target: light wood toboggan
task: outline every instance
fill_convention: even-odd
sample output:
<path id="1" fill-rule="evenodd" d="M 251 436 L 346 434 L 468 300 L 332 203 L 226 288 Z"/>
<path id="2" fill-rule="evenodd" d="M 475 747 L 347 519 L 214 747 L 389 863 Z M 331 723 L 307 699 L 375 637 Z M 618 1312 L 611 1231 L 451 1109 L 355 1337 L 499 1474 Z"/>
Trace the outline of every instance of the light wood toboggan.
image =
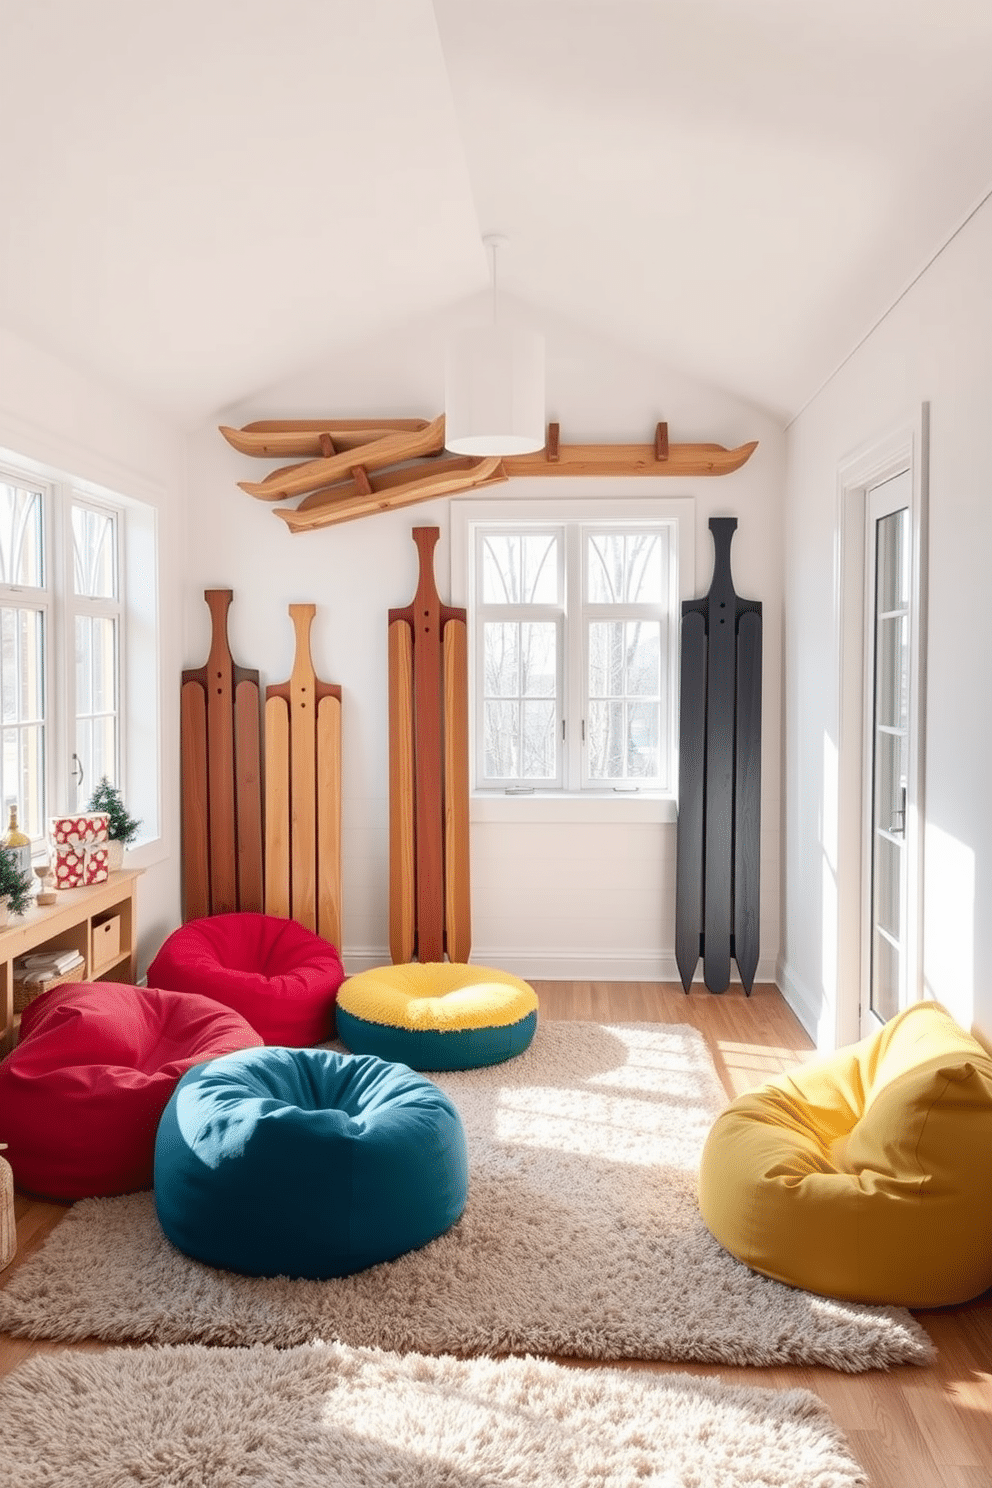
<path id="1" fill-rule="evenodd" d="M 421 527 L 412 531 L 421 562 L 418 586 L 412 605 L 388 610 L 390 828 L 390 951 L 394 963 L 444 961 L 468 962 L 471 948 L 467 692 L 467 637 L 465 609 L 444 606 L 436 590 L 432 556 L 440 533 L 437 527 Z"/>
<path id="2" fill-rule="evenodd" d="M 290 604 L 289 613 L 295 629 L 295 658 L 289 680 L 266 687 L 265 714 L 265 912 L 294 919 L 340 948 L 341 939 L 341 688 L 317 678 L 311 657 L 309 635 L 316 608 L 314 604 Z"/>

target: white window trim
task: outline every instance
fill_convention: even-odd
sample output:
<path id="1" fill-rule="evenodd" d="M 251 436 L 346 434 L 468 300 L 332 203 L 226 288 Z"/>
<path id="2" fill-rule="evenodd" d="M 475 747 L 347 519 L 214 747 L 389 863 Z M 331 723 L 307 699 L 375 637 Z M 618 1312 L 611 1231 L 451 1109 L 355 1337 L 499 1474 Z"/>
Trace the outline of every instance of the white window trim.
<path id="1" fill-rule="evenodd" d="M 923 403 L 904 423 L 849 455 L 838 468 L 835 525 L 836 550 L 833 629 L 839 663 L 835 704 L 837 720 L 836 815 L 824 851 L 837 886 L 837 909 L 832 953 L 835 969 L 833 1027 L 820 1035 L 828 1047 L 838 1047 L 861 1038 L 862 962 L 862 926 L 865 890 L 863 765 L 865 750 L 865 717 L 866 505 L 870 487 L 908 469 L 911 475 L 910 675 L 910 749 L 906 828 L 907 867 L 909 878 L 906 936 L 908 963 L 907 983 L 910 1002 L 923 997 L 923 857 L 925 817 L 927 570 L 929 508 L 929 403 Z"/>
<path id="2" fill-rule="evenodd" d="M 121 483 L 129 487 L 129 494 L 26 455 L 7 444 L 0 448 L 0 465 L 8 474 L 44 490 L 46 529 L 51 536 L 44 590 L 48 618 L 64 636 L 71 609 L 72 555 L 67 512 L 53 522 L 55 502 L 68 506 L 76 496 L 85 503 L 112 508 L 117 513 L 122 622 L 120 636 L 121 778 L 122 791 L 129 810 L 142 821 L 136 841 L 127 851 L 127 866 L 144 869 L 166 857 L 161 792 L 162 756 L 160 692 L 161 682 L 161 634 L 159 624 L 159 568 L 161 561 L 157 507 L 145 491 L 146 482 L 120 472 Z M 48 815 L 63 809 L 57 782 L 66 781 L 72 749 L 60 672 L 72 648 L 69 641 L 52 645 L 46 677 Z M 69 586 L 62 595 L 52 576 Z M 35 851 L 43 856 L 48 846 L 37 842 Z"/>
<path id="3" fill-rule="evenodd" d="M 57 725 L 56 750 L 56 778 L 67 783 L 71 777 L 75 740 L 72 736 L 72 720 L 77 710 L 74 650 L 76 620 L 80 617 L 105 618 L 116 622 L 117 747 L 120 784 L 124 798 L 128 800 L 127 739 L 128 727 L 127 686 L 124 662 L 125 640 L 128 624 L 126 598 L 133 586 L 128 577 L 124 544 L 125 509 L 119 500 L 97 496 L 76 481 L 63 488 L 62 499 L 65 506 L 53 531 L 56 560 L 60 565 L 62 587 L 57 599 L 61 644 L 57 664 L 63 671 L 57 686 L 58 698 L 50 713 Z M 111 598 L 77 595 L 75 591 L 74 553 L 71 516 L 71 507 L 79 507 L 112 517 L 115 522 L 115 595 Z M 80 808 L 98 784 L 99 780 L 82 780 Z M 70 699 L 73 705 L 68 716 L 58 716 Z M 59 556 L 58 544 L 64 549 Z"/>
<path id="4" fill-rule="evenodd" d="M 0 604 L 13 609 L 34 613 L 40 616 L 45 658 L 41 703 L 43 730 L 43 747 L 46 763 L 44 772 L 46 791 L 50 773 L 48 763 L 52 734 L 52 720 L 51 637 L 53 633 L 53 619 L 56 610 L 53 571 L 47 539 L 52 526 L 55 483 L 51 479 L 37 475 L 9 458 L 1 458 L 0 463 L 0 480 L 38 492 L 41 498 L 42 542 L 42 568 L 40 585 L 0 583 Z M 18 795 L 0 801 L 3 824 L 6 831 L 8 801 L 16 803 L 19 811 L 19 824 L 24 828 L 28 816 Z"/>
<path id="5" fill-rule="evenodd" d="M 692 498 L 647 494 L 634 498 L 617 496 L 615 485 L 600 494 L 565 495 L 549 499 L 531 499 L 525 492 L 503 499 L 460 498 L 451 502 L 450 586 L 453 605 L 466 607 L 469 629 L 469 697 L 475 696 L 471 558 L 472 553 L 471 528 L 476 524 L 505 522 L 624 524 L 675 520 L 677 527 L 679 602 L 695 595 L 695 504 Z M 492 789 L 471 791 L 470 818 L 479 822 L 674 822 L 677 818 L 677 795 L 673 790 L 615 791 L 611 788 L 571 790 L 557 789 L 508 795 Z M 475 758 L 475 708 L 469 708 L 470 757 Z M 672 760 L 672 781 L 678 780 L 677 728 Z M 673 701 L 678 708 L 677 645 L 674 664 Z"/>

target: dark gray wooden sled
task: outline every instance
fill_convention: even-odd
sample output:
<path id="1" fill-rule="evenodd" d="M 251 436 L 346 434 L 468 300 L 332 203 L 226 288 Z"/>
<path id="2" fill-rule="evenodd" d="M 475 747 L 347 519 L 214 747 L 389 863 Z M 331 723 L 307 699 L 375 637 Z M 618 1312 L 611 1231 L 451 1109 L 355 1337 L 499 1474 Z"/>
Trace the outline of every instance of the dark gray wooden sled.
<path id="1" fill-rule="evenodd" d="M 701 955 L 705 985 L 712 992 L 723 992 L 729 984 L 731 958 L 735 958 L 746 993 L 750 995 L 758 963 L 759 927 L 761 667 L 762 605 L 734 593 L 729 553 L 737 518 L 710 518 L 715 551 L 713 579 L 707 596 L 682 603 L 681 654 L 679 798 L 676 881 L 676 961 L 687 994 Z"/>

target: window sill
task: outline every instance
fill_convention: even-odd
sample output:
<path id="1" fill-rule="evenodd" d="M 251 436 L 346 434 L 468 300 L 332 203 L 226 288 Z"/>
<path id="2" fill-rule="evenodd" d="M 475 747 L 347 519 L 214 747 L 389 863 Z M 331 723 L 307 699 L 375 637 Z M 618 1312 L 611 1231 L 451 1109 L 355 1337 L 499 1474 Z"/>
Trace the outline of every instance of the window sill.
<path id="1" fill-rule="evenodd" d="M 159 836 L 146 838 L 141 838 L 133 845 L 125 849 L 124 867 L 144 870 L 165 860 L 168 855 L 164 839 Z"/>
<path id="2" fill-rule="evenodd" d="M 475 822 L 513 822 L 624 823 L 628 824 L 673 823 L 677 820 L 677 803 L 673 797 L 654 792 L 591 793 L 536 792 L 527 794 L 475 793 L 470 797 L 470 821 Z"/>

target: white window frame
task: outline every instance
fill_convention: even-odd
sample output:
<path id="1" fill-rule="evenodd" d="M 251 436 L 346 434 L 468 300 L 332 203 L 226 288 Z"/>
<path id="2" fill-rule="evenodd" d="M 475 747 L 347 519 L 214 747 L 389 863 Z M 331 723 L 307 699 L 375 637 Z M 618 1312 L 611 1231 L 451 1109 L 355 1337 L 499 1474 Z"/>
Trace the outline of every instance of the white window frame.
<path id="1" fill-rule="evenodd" d="M 41 581 L 36 587 L 13 583 L 0 583 L 0 607 L 33 612 L 41 616 L 43 681 L 41 697 L 42 707 L 41 719 L 44 762 L 42 773 L 42 788 L 46 801 L 49 793 L 51 740 L 52 736 L 51 711 L 53 692 L 51 675 L 53 662 L 51 639 L 53 632 L 53 563 L 51 546 L 47 534 L 51 531 L 53 488 L 50 482 L 8 460 L 0 461 L 0 481 L 38 493 L 41 500 Z M 18 807 L 20 827 L 24 828 L 26 815 L 21 797 L 19 781 L 16 796 L 9 795 L 9 782 L 4 788 L 4 798 L 0 803 L 3 826 L 0 831 L 7 831 L 8 801 Z M 25 720 L 19 719 L 16 727 L 23 728 Z"/>
<path id="2" fill-rule="evenodd" d="M 43 492 L 44 552 L 43 589 L 26 590 L 4 585 L 0 591 L 3 602 L 23 606 L 23 596 L 31 596 L 30 605 L 43 607 L 45 627 L 45 806 L 42 835 L 32 838 L 33 854 L 46 855 L 48 818 L 73 810 L 72 757 L 75 751 L 75 614 L 115 612 L 118 618 L 117 649 L 118 785 L 131 813 L 140 819 L 134 861 L 143 867 L 148 848 L 161 841 L 158 589 L 158 514 L 152 505 L 6 450 L 0 450 L 2 477 Z M 117 575 L 118 594 L 115 602 L 89 599 L 74 594 L 71 510 L 74 504 L 113 513 L 116 519 Z M 83 781 L 79 804 L 86 803 L 98 781 Z"/>
<path id="3" fill-rule="evenodd" d="M 59 771 L 59 778 L 67 781 L 70 810 L 83 810 L 99 780 L 84 778 L 75 793 L 77 699 L 76 695 L 75 626 L 78 618 L 111 619 L 116 623 L 115 697 L 116 733 L 115 781 L 124 793 L 125 740 L 127 715 L 126 686 L 123 663 L 126 622 L 123 597 L 127 590 L 124 548 L 124 510 L 119 504 L 95 498 L 77 485 L 66 492 L 67 499 L 53 536 L 61 540 L 63 550 L 61 606 L 62 614 L 62 683 L 58 695 L 66 701 L 65 727 L 59 730 L 58 744 L 67 752 L 66 766 Z M 111 598 L 79 595 L 75 592 L 72 510 L 77 507 L 111 517 L 115 525 L 115 594 Z"/>
<path id="4" fill-rule="evenodd" d="M 926 993 L 923 972 L 926 701 L 930 408 L 923 402 L 904 422 L 850 454 L 838 467 L 835 524 L 837 544 L 833 623 L 835 643 L 840 660 L 835 705 L 838 722 L 835 823 L 823 850 L 837 893 L 835 938 L 830 948 L 833 968 L 834 1009 L 832 1026 L 820 1028 L 821 1047 L 834 1048 L 861 1038 L 861 1008 L 869 999 L 863 983 L 863 944 L 867 874 L 864 839 L 866 732 L 865 706 L 866 562 L 867 508 L 870 488 L 907 469 L 911 473 L 910 686 L 910 742 L 906 832 L 908 891 L 906 935 L 908 1001 L 920 1000 Z"/>
<path id="5" fill-rule="evenodd" d="M 695 505 L 692 498 L 646 495 L 631 499 L 614 495 L 568 496 L 547 500 L 512 497 L 502 500 L 467 498 L 452 501 L 450 554 L 452 603 L 466 607 L 469 633 L 469 726 L 472 769 L 471 812 L 472 820 L 540 820 L 607 821 L 612 820 L 675 821 L 677 812 L 678 747 L 679 624 L 681 600 L 693 597 L 695 584 Z M 669 789 L 637 788 L 586 779 L 580 717 L 575 716 L 575 699 L 584 696 L 587 670 L 585 609 L 573 597 L 582 595 L 581 572 L 574 568 L 565 576 L 574 609 L 564 622 L 571 635 L 566 643 L 564 663 L 572 673 L 564 682 L 563 706 L 572 710 L 571 725 L 566 717 L 564 760 L 559 782 L 547 787 L 480 787 L 476 784 L 478 749 L 478 655 L 476 577 L 473 559 L 477 527 L 502 525 L 513 530 L 532 525 L 536 530 L 572 526 L 612 531 L 630 530 L 669 521 L 674 527 L 673 562 L 677 567 L 677 595 L 669 638 L 670 689 L 667 721 L 671 764 Z M 584 543 L 577 543 L 572 559 L 573 565 L 582 565 Z"/>
<path id="6" fill-rule="evenodd" d="M 472 623 L 469 628 L 471 717 L 470 736 L 470 773 L 474 789 L 507 793 L 532 793 L 535 789 L 558 790 L 565 786 L 567 749 L 561 744 L 562 700 L 568 690 L 563 668 L 565 653 L 565 597 L 569 581 L 566 569 L 565 523 L 526 522 L 531 536 L 554 538 L 556 542 L 556 583 L 558 598 L 554 603 L 485 604 L 479 595 L 478 552 L 474 543 L 481 530 L 494 534 L 500 531 L 520 533 L 522 525 L 518 518 L 504 523 L 472 522 L 469 540 L 472 546 L 470 561 L 475 569 L 469 581 L 472 598 Z M 556 667 L 554 747 L 555 769 L 550 775 L 534 784 L 512 777 L 505 779 L 493 776 L 482 779 L 483 732 L 485 699 L 478 682 L 483 673 L 483 633 L 486 622 L 543 624 L 553 626 L 556 634 Z"/>

